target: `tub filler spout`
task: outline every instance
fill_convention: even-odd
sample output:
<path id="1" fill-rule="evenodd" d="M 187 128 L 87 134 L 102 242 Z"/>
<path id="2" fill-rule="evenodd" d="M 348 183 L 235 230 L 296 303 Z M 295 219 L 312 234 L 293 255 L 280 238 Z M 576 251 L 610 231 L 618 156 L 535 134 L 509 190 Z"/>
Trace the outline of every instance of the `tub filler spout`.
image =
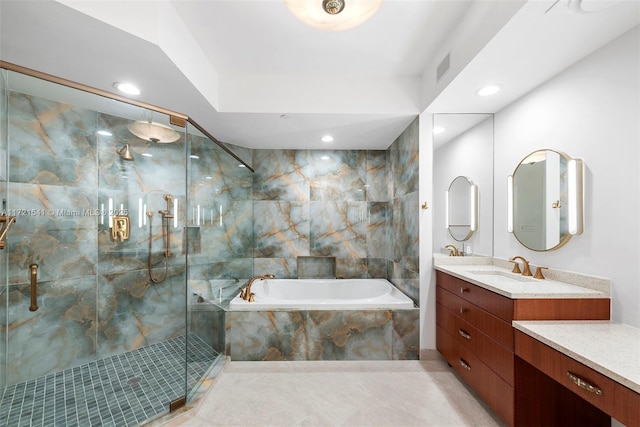
<path id="1" fill-rule="evenodd" d="M 241 289 L 239 297 L 244 300 L 250 302 L 254 302 L 254 295 L 251 291 L 251 287 L 254 281 L 258 280 L 273 279 L 276 277 L 270 273 L 265 275 L 259 275 L 252 277 L 244 289 Z"/>

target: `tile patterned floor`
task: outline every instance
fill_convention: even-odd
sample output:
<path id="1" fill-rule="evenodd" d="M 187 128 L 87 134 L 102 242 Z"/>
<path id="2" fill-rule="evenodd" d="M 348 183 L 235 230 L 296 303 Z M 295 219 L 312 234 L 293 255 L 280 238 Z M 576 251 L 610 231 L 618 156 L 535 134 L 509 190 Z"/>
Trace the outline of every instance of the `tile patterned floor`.
<path id="1" fill-rule="evenodd" d="M 134 426 L 168 411 L 169 402 L 184 395 L 185 381 L 184 335 L 177 338 L 104 359 L 7 387 L 0 405 L 0 426 L 21 427 L 59 427 Z M 195 335 L 189 335 L 188 370 L 188 383 L 191 388 L 207 371 L 217 355 L 213 349 Z"/>

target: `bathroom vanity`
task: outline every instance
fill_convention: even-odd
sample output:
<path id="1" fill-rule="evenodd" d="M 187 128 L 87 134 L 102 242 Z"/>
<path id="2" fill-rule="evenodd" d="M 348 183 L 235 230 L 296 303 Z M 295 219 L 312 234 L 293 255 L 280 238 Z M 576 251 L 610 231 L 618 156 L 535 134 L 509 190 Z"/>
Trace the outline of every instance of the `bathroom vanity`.
<path id="1" fill-rule="evenodd" d="M 552 425 L 552 419 L 544 418 L 547 414 L 546 408 L 555 404 L 553 390 L 560 388 L 570 391 L 627 426 L 640 426 L 640 329 L 628 325 L 606 321 L 587 322 L 583 321 L 515 321 L 515 349 L 518 377 L 516 384 L 521 399 L 528 402 L 520 411 L 523 418 L 540 420 L 539 425 Z M 603 422 L 608 426 L 610 421 L 607 415 Z"/>
<path id="2" fill-rule="evenodd" d="M 436 345 L 438 350 L 456 371 L 509 426 L 542 425 L 604 425 L 610 422 L 609 416 L 567 389 L 533 372 L 538 370 L 517 357 L 513 321 L 530 320 L 608 320 L 610 316 L 610 303 L 608 283 L 589 282 L 587 287 L 554 280 L 540 280 L 511 273 L 504 265 L 485 264 L 481 265 L 440 265 L 436 264 Z M 532 389 L 537 393 L 550 393 L 556 403 L 541 410 L 537 399 L 532 399 Z M 529 380 L 536 382 L 537 390 Z M 494 262 L 487 258 L 486 263 Z"/>

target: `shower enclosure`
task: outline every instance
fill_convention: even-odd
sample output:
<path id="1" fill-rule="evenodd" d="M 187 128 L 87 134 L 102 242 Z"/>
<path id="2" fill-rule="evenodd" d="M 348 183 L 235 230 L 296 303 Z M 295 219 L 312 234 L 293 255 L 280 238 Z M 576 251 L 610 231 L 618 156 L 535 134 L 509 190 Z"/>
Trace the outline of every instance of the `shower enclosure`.
<path id="1" fill-rule="evenodd" d="M 185 116 L 84 91 L 57 78 L 55 82 L 5 68 L 0 69 L 0 188 L 3 225 L 8 227 L 0 259 L 0 426 L 138 425 L 182 406 L 194 396 L 200 383 L 224 360 L 224 303 L 237 288 L 237 282 L 252 276 L 252 237 L 251 170 Z"/>

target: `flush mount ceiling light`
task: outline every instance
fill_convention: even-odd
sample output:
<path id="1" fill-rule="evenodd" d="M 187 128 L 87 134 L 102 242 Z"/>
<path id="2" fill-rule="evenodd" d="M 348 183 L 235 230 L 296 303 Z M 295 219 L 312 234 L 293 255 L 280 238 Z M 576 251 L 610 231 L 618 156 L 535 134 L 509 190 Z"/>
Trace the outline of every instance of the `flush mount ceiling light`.
<path id="1" fill-rule="evenodd" d="M 169 143 L 177 141 L 180 137 L 180 134 L 171 127 L 159 123 L 148 121 L 137 121 L 127 126 L 128 130 L 134 135 L 144 140 L 159 143 Z"/>
<path id="2" fill-rule="evenodd" d="M 318 29 L 326 31 L 342 31 L 353 28 L 363 23 L 372 17 L 380 7 L 383 0 L 285 0 L 286 5 L 293 15 L 305 24 Z"/>
<path id="3" fill-rule="evenodd" d="M 481 96 L 489 96 L 493 95 L 497 93 L 501 90 L 501 85 L 495 84 L 491 84 L 493 85 L 488 85 L 481 88 L 476 91 L 476 95 Z"/>
<path id="4" fill-rule="evenodd" d="M 113 84 L 114 88 L 123 93 L 130 95 L 139 95 L 141 92 L 139 88 L 133 84 L 132 83 L 124 82 L 116 82 L 114 83 Z"/>

